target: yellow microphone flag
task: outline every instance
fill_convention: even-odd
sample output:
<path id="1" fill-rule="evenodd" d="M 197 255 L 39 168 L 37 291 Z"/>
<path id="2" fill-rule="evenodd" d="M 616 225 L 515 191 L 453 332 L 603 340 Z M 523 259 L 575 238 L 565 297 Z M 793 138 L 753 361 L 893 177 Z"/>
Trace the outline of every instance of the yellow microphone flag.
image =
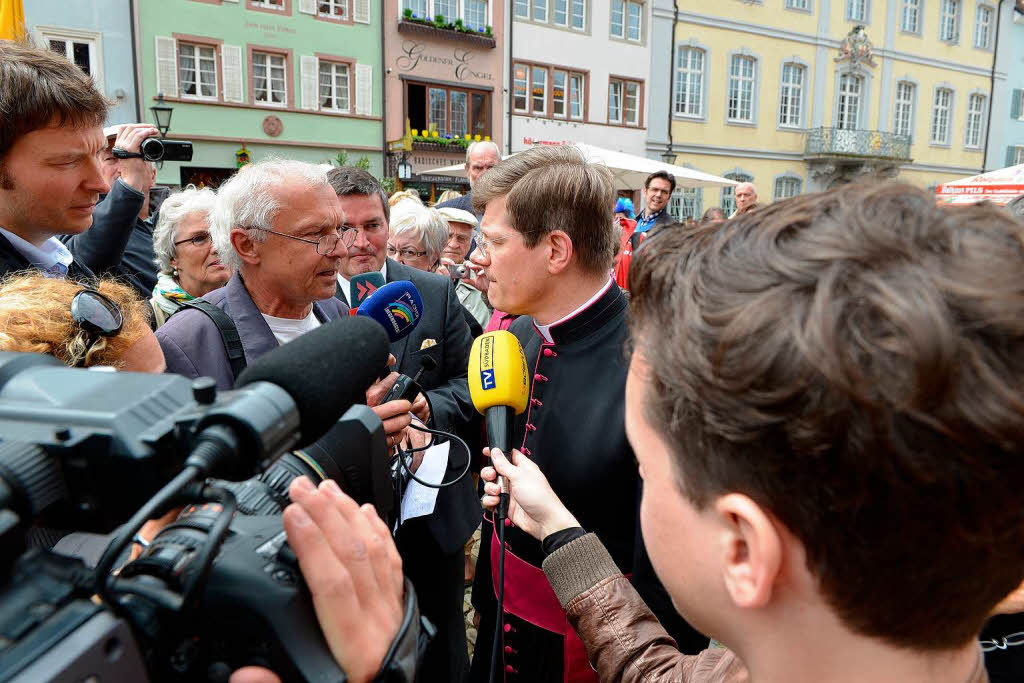
<path id="1" fill-rule="evenodd" d="M 513 408 L 516 415 L 524 412 L 528 403 L 529 391 L 526 357 L 516 336 L 504 329 L 483 334 L 474 341 L 470 354 L 468 373 L 468 383 L 474 407 L 482 414 L 489 408 L 497 406 L 507 406 Z"/>

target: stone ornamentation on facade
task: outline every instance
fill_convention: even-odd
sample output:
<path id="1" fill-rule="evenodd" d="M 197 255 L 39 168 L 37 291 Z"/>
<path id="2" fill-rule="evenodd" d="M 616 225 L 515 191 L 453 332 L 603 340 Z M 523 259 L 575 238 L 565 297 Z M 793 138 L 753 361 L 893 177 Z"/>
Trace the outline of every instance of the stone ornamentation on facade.
<path id="1" fill-rule="evenodd" d="M 264 118 L 262 125 L 263 132 L 270 137 L 278 137 L 283 131 L 283 123 L 280 118 L 275 115 L 269 115 Z"/>
<path id="2" fill-rule="evenodd" d="M 847 35 L 840 44 L 839 51 L 839 56 L 835 58 L 835 62 L 847 61 L 852 65 L 863 64 L 874 69 L 876 65 L 873 52 L 873 45 L 867 36 L 863 25 L 856 25 Z"/>

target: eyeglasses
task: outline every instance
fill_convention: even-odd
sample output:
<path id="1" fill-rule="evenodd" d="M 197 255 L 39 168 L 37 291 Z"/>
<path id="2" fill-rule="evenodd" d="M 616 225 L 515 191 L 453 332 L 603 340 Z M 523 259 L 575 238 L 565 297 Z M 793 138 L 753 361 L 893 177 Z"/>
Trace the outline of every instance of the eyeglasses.
<path id="1" fill-rule="evenodd" d="M 408 248 L 399 249 L 388 243 L 387 248 L 387 254 L 392 257 L 399 255 L 403 258 L 410 259 L 416 257 L 422 257 L 427 254 L 427 250 L 419 251 Z"/>
<path id="2" fill-rule="evenodd" d="M 299 237 L 264 228 L 254 228 L 276 235 L 299 241 L 317 245 L 316 250 L 319 255 L 326 256 L 332 254 L 340 241 L 347 248 L 354 243 L 356 236 L 356 229 L 349 227 L 345 227 L 340 234 L 330 234 L 322 236 L 317 240 L 313 240 Z"/>
<path id="3" fill-rule="evenodd" d="M 510 239 L 513 235 L 508 235 L 490 240 L 478 240 L 476 243 L 478 250 L 480 251 L 481 257 L 488 258 L 488 250 L 491 245 L 500 244 Z"/>
<path id="4" fill-rule="evenodd" d="M 71 302 L 71 313 L 73 321 L 87 334 L 87 343 L 84 351 L 76 361 L 74 367 L 84 367 L 89 352 L 100 337 L 112 337 L 120 331 L 123 324 L 123 315 L 117 304 L 104 295 L 92 289 L 84 289 L 75 294 Z"/>
<path id="5" fill-rule="evenodd" d="M 201 232 L 189 238 L 177 241 L 173 243 L 176 246 L 189 242 L 197 248 L 205 246 L 211 242 L 211 235 L 207 232 Z"/>

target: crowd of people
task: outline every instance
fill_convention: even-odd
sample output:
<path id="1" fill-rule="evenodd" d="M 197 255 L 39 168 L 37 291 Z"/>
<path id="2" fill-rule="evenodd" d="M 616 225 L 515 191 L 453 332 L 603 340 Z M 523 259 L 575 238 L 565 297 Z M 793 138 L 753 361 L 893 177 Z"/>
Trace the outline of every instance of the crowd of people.
<path id="1" fill-rule="evenodd" d="M 942 209 L 926 192 L 898 183 L 852 185 L 761 206 L 752 183 L 737 185 L 734 215 L 710 208 L 698 223 L 676 223 L 667 210 L 677 180 L 659 171 L 644 182 L 642 211 L 615 193 L 610 172 L 571 147 L 538 147 L 504 159 L 492 141 L 469 145 L 465 169 L 472 191 L 426 206 L 414 191 L 387 196 L 379 181 L 365 170 L 277 159 L 250 162 L 215 191 L 187 188 L 150 207 L 153 165 L 130 154 L 157 131 L 145 123 L 102 129 L 109 105 L 85 75 L 57 54 L 0 40 L 0 350 L 50 354 L 69 366 L 208 377 L 227 390 L 249 362 L 354 309 L 351 281 L 369 274 L 414 284 L 424 303 L 413 333 L 390 343 L 389 373 L 365 389 L 365 399 L 383 425 L 389 450 L 424 447 L 423 425 L 459 436 L 473 447 L 479 484 L 468 476 L 439 491 L 433 511 L 391 529 L 333 485 L 296 478 L 283 520 L 332 654 L 353 682 L 375 680 L 401 628 L 406 576 L 435 634 L 409 681 L 533 681 L 933 681 L 953 683 L 1022 680 L 1021 656 L 1012 651 L 1024 604 L 1024 511 L 1017 501 L 1024 464 L 1024 221 L 990 204 Z M 471 399 L 467 371 L 472 340 L 491 330 L 508 330 L 520 341 L 530 370 L 528 407 L 511 425 L 512 452 L 493 450 Z M 503 568 L 495 519 L 500 474 L 512 493 Z M 469 582 L 479 629 L 473 657 L 467 655 L 463 600 Z M 423 392 L 411 399 L 384 400 L 399 375 L 416 375 Z M 243 666 L 232 681 L 276 681 L 269 670 Z M 481 548 L 474 566 L 465 549 L 479 527 Z M 444 479 L 456 478 L 465 463 L 452 456 Z"/>

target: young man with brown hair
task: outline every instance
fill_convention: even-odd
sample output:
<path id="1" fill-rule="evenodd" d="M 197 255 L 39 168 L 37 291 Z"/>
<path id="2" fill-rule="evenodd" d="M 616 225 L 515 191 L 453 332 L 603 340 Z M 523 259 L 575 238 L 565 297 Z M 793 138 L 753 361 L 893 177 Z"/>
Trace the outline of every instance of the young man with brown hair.
<path id="1" fill-rule="evenodd" d="M 640 524 L 651 559 L 680 613 L 731 649 L 710 649 L 695 657 L 681 655 L 616 567 L 586 521 L 564 508 L 541 474 L 546 453 L 535 452 L 540 468 L 521 453 L 493 454 L 495 468 L 510 482 L 513 524 L 545 543 L 544 569 L 602 680 L 710 683 L 756 679 L 759 683 L 845 682 L 976 683 L 988 680 L 976 635 L 990 614 L 1003 608 L 1019 610 L 1020 600 L 1001 601 L 1024 579 L 1024 509 L 1019 502 L 1024 477 L 1024 226 L 993 206 L 938 209 L 933 196 L 905 184 L 854 186 L 780 202 L 711 230 L 663 233 L 638 255 L 631 272 L 633 353 L 626 393 L 626 426 L 645 480 Z M 496 486 L 488 483 L 484 506 L 496 504 Z M 485 467 L 482 477 L 492 482 L 496 471 Z"/>
<path id="2" fill-rule="evenodd" d="M 70 252 L 55 235 L 81 233 L 90 227 L 99 194 L 108 190 L 102 175 L 101 158 L 106 146 L 101 126 L 108 111 L 108 102 L 84 73 L 57 53 L 9 41 L 0 41 L 0 155 L 0 275 L 16 270 L 35 268 L 59 276 L 92 277 L 90 268 L 74 260 Z"/>
<path id="3" fill-rule="evenodd" d="M 708 642 L 676 616 L 645 555 L 637 524 L 640 483 L 634 456 L 625 438 L 623 404 L 627 365 L 623 350 L 627 337 L 627 299 L 610 277 L 617 228 L 612 224 L 613 186 L 608 168 L 587 162 L 573 147 L 542 147 L 528 150 L 497 164 L 476 183 L 473 199 L 482 215 L 482 238 L 472 260 L 486 272 L 489 300 L 497 309 L 522 316 L 509 327 L 522 343 L 531 372 L 529 409 L 515 419 L 512 442 L 525 453 L 532 453 L 566 503 L 604 541 L 621 572 L 632 573 L 637 588 L 688 650 L 698 651 Z M 496 628 L 503 628 L 503 661 L 497 664 L 510 681 L 595 680 L 580 645 L 541 572 L 542 546 L 517 528 L 506 529 L 505 609 L 504 624 L 496 624 L 495 578 L 498 574 L 493 525 L 485 519 L 472 602 L 481 618 L 471 675 L 476 682 L 488 679 L 492 638 Z"/>

